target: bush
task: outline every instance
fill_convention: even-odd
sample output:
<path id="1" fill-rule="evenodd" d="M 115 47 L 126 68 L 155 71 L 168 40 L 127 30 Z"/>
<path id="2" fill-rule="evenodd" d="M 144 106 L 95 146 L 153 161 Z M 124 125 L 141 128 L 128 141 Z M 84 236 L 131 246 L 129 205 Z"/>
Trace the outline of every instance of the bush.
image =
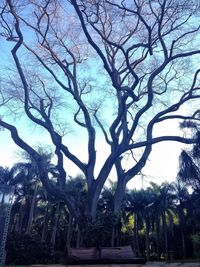
<path id="1" fill-rule="evenodd" d="M 194 258 L 199 258 L 200 256 L 200 232 L 196 232 L 198 233 L 191 235 L 191 237 L 193 245 L 194 252 L 193 252 L 194 254 L 194 256 L 193 254 Z"/>
<path id="2" fill-rule="evenodd" d="M 37 235 L 32 237 L 24 234 L 12 233 L 8 236 L 6 250 L 7 251 L 6 264 L 17 264 L 21 265 L 21 264 L 25 265 L 34 264 L 44 264 L 50 262 L 51 258 L 52 258 L 51 253 L 50 246 L 49 246 L 45 243 L 40 241 L 40 239 Z"/>

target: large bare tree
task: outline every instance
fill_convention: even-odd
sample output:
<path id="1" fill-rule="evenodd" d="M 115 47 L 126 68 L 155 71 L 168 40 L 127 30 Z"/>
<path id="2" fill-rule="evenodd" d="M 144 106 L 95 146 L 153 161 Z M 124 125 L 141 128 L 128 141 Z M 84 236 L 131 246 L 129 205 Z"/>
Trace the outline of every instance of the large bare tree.
<path id="1" fill-rule="evenodd" d="M 160 135 L 154 131 L 155 126 L 168 121 L 199 120 L 199 110 L 195 109 L 189 114 L 187 109 L 182 108 L 188 103 L 191 105 L 200 98 L 199 85 L 199 26 L 197 19 L 199 12 L 198 1 L 172 0 L 69 0 L 7 0 L 1 2 L 0 14 L 1 40 L 5 44 L 12 57 L 9 62 L 0 62 L 8 70 L 1 75 L 1 112 L 0 126 L 8 130 L 14 142 L 33 157 L 37 164 L 41 180 L 49 192 L 66 203 L 74 218 L 79 222 L 82 218 L 82 213 L 72 198 L 66 193 L 67 165 L 66 159 L 76 165 L 86 178 L 88 188 L 86 208 L 84 212 L 86 217 L 95 220 L 97 203 L 102 189 L 112 169 L 117 171 L 117 185 L 114 198 L 114 211 L 119 212 L 126 184 L 138 174 L 145 165 L 154 145 L 164 141 L 172 141 L 190 144 L 197 142 L 196 138 L 188 138 L 176 135 Z M 58 174 L 56 186 L 48 175 L 42 159 L 33 146 L 22 138 L 16 122 L 14 124 L 7 114 L 18 112 L 49 134 L 57 159 Z M 65 136 L 65 131 L 70 128 L 80 132 L 79 138 L 84 135 L 83 141 L 87 148 L 87 154 L 83 160 L 73 151 L 73 144 L 69 145 L 70 133 Z M 96 151 L 97 142 L 103 142 L 110 148 L 110 152 L 104 155 L 104 151 Z M 99 167 L 97 153 L 102 153 L 105 157 L 103 165 Z M 130 164 L 124 166 L 128 158 Z M 99 139 L 99 134 L 104 137 Z"/>

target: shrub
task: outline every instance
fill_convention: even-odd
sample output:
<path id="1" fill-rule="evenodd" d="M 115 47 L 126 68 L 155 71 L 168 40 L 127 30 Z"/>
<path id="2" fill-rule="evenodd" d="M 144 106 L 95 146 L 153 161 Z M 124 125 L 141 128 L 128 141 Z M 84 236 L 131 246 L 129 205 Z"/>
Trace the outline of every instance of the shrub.
<path id="1" fill-rule="evenodd" d="M 50 246 L 43 242 L 41 242 L 39 237 L 37 236 L 29 236 L 24 234 L 12 233 L 8 236 L 6 250 L 7 251 L 6 264 L 20 264 L 18 265 L 25 264 L 27 265 L 32 264 L 43 264 L 48 263 L 51 259 L 52 258 L 51 253 Z"/>

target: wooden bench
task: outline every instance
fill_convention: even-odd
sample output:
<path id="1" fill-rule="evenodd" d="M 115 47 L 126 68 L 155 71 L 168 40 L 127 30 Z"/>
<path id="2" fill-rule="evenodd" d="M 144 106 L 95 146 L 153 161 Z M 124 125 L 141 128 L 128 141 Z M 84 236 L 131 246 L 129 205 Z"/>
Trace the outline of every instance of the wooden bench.
<path id="1" fill-rule="evenodd" d="M 142 264 L 146 262 L 147 261 L 143 258 L 137 258 L 133 252 L 131 246 L 126 246 L 122 247 L 109 247 L 93 248 L 95 247 L 89 248 L 71 248 L 69 252 L 68 258 L 66 259 L 66 263 L 71 265 L 90 264 L 121 264 Z"/>

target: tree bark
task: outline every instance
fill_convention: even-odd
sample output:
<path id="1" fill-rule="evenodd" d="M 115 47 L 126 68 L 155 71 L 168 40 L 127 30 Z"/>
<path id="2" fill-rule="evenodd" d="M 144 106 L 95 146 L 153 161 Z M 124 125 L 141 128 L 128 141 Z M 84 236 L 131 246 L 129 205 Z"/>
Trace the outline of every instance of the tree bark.
<path id="1" fill-rule="evenodd" d="M 26 234 L 29 235 L 31 234 L 31 230 L 34 216 L 35 206 L 36 206 L 37 194 L 38 185 L 37 182 L 36 183 L 33 196 L 32 197 L 30 210 L 29 215 L 28 221 L 27 225 Z"/>
<path id="2" fill-rule="evenodd" d="M 60 206 L 60 202 L 58 202 L 57 205 L 56 210 L 53 221 L 53 226 L 51 238 L 51 243 L 53 250 L 55 247 L 56 235 L 57 229 L 59 218 L 59 212 Z"/>
<path id="3" fill-rule="evenodd" d="M 114 196 L 114 213 L 116 214 L 120 212 L 125 192 L 126 183 L 124 182 L 120 179 L 121 180 L 118 180 L 117 186 Z"/>
<path id="4" fill-rule="evenodd" d="M 67 237 L 64 251 L 68 254 L 66 255 L 69 255 L 71 244 L 72 228 L 73 221 L 73 217 L 69 211 L 69 218 L 67 230 Z"/>
<path id="5" fill-rule="evenodd" d="M 146 234 L 145 232 L 146 238 L 146 259 L 149 260 L 150 258 L 150 248 L 149 235 L 150 227 L 149 226 L 149 222 L 147 218 L 145 223 L 146 225 Z"/>
<path id="6" fill-rule="evenodd" d="M 184 219 L 183 208 L 180 203 L 179 210 L 179 222 L 181 230 L 181 236 L 182 252 L 182 256 L 185 261 L 186 256 L 185 243 L 185 224 Z"/>
<path id="7" fill-rule="evenodd" d="M 156 247 L 157 259 L 159 262 L 160 258 L 160 247 L 159 242 L 160 244 L 159 240 L 160 236 L 160 218 L 158 218 L 156 222 Z"/>
<path id="8" fill-rule="evenodd" d="M 140 256 L 139 240 L 138 233 L 138 216 L 137 212 L 135 212 L 134 223 L 134 247 L 136 256 Z"/>
<path id="9" fill-rule="evenodd" d="M 78 226 L 77 237 L 76 248 L 80 248 L 81 246 L 81 242 L 82 244 L 81 239 L 81 230 L 79 224 Z"/>
<path id="10" fill-rule="evenodd" d="M 44 242 L 46 240 L 46 236 L 48 227 L 48 214 L 49 206 L 49 202 L 48 202 L 45 210 L 44 223 L 43 222 L 42 234 L 41 241 Z"/>
<path id="11" fill-rule="evenodd" d="M 18 221 L 16 225 L 16 230 L 20 235 L 22 232 L 23 224 L 25 213 L 24 207 L 25 208 L 23 203 L 21 203 L 20 208 L 18 219 Z"/>
<path id="12" fill-rule="evenodd" d="M 111 245 L 110 243 L 111 247 L 113 247 L 115 246 L 115 226 L 113 223 L 112 227 L 111 236 Z"/>
<path id="13" fill-rule="evenodd" d="M 169 255 L 168 240 L 167 227 L 166 218 L 165 210 L 162 215 L 163 227 L 164 240 L 165 244 L 165 248 L 166 260 L 169 261 Z"/>

